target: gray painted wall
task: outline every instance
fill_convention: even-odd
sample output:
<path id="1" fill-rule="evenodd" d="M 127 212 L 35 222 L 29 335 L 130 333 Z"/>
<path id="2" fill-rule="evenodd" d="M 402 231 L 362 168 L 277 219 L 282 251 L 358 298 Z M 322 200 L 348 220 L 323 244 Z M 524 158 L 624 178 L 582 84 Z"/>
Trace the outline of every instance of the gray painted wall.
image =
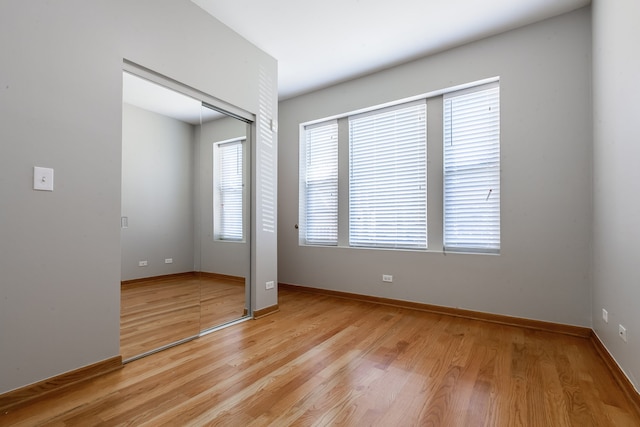
<path id="1" fill-rule="evenodd" d="M 119 351 L 120 214 L 121 196 L 122 66 L 125 58 L 257 115 L 257 125 L 268 129 L 270 119 L 276 119 L 277 62 L 187 0 L 97 0 L 33 1 L 7 0 L 0 2 L 0 190 L 0 281 L 0 393 L 118 355 Z M 261 236 L 253 245 L 255 280 L 276 280 L 275 239 Z M 55 192 L 37 192 L 32 190 L 33 165 L 55 168 Z M 263 155 L 276 157 L 277 143 L 274 135 L 259 133 L 256 141 L 262 147 L 269 136 L 269 144 L 256 160 L 261 163 Z M 261 308 L 275 303 L 277 292 L 254 291 L 254 304 Z M 262 191 L 275 191 L 274 169 L 267 175 L 274 185 L 257 189 L 253 197 L 258 200 Z"/>
<path id="2" fill-rule="evenodd" d="M 198 153 L 199 171 L 199 204 L 200 210 L 198 240 L 199 246 L 197 247 L 201 252 L 199 269 L 203 271 L 236 276 L 249 277 L 250 271 L 250 239 L 243 242 L 218 241 L 214 239 L 213 224 L 213 208 L 214 204 L 213 195 L 213 147 L 215 143 L 248 135 L 247 124 L 234 118 L 224 118 L 201 125 L 199 133 Z M 250 174 L 246 173 L 245 220 L 250 216 L 249 195 Z M 245 145 L 245 172 L 248 172 L 250 165 L 248 141 Z M 248 236 L 250 232 L 249 221 L 245 221 L 245 230 Z"/>
<path id="3" fill-rule="evenodd" d="M 247 191 L 245 225 L 247 241 L 242 242 L 228 242 L 216 241 L 213 236 L 213 176 L 214 170 L 213 147 L 214 143 L 248 135 L 247 123 L 231 118 L 223 118 L 196 126 L 124 103 L 123 114 L 122 215 L 128 217 L 129 227 L 122 229 L 122 280 L 199 270 L 237 276 L 249 277 L 250 268 L 249 219 L 249 192 Z M 246 152 L 247 190 L 249 185 L 250 160 Z M 139 260 L 148 260 L 148 267 L 138 267 Z M 173 264 L 164 264 L 165 258 L 173 258 Z"/>
<path id="4" fill-rule="evenodd" d="M 640 130 L 637 101 L 640 90 L 640 56 L 637 45 L 640 35 L 637 18 L 640 14 L 640 3 L 632 0 L 593 0 L 593 25 L 594 169 L 593 320 L 593 328 L 634 384 L 640 391 L 640 311 L 637 306 L 640 299 L 640 271 L 638 267 L 638 242 L 640 238 L 640 202 L 638 198 L 640 146 Z M 618 336 L 618 324 L 626 326 L 628 342 L 624 343 Z M 608 311 L 609 323 L 602 321 L 602 308 Z"/>
<path id="5" fill-rule="evenodd" d="M 590 10 L 586 8 L 568 14 L 496 36 L 320 91 L 280 103 L 279 200 L 279 278 L 281 282 L 356 293 L 584 326 L 591 326 L 590 244 L 591 240 L 591 55 Z M 298 246 L 298 233 L 294 226 L 298 220 L 298 148 L 300 123 L 494 76 L 501 77 L 502 247 L 500 256 L 453 254 L 442 255 L 437 241 L 441 233 L 441 214 L 429 208 L 431 252 L 422 252 Z M 430 139 L 429 180 L 429 204 L 438 203 L 441 158 L 436 153 L 442 143 L 438 137 Z M 429 107 L 430 123 L 438 126 L 438 99 Z M 393 274 L 395 283 L 383 284 L 381 274 Z"/>
<path id="6" fill-rule="evenodd" d="M 195 177 L 194 158 L 194 127 L 190 124 L 130 105 L 123 104 L 122 144 L 122 216 L 128 217 L 128 227 L 121 230 L 122 280 L 127 280 L 194 271 L 194 213 L 194 181 Z M 144 260 L 149 264 L 145 267 L 139 267 L 138 262 Z M 165 264 L 165 258 L 172 258 L 173 264 Z"/>

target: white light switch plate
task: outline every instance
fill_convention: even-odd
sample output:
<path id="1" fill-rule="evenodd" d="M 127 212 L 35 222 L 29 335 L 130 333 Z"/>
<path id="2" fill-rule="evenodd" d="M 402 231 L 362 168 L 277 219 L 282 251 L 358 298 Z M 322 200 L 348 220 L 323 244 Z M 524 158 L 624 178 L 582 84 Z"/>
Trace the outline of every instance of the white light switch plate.
<path id="1" fill-rule="evenodd" d="M 47 191 L 53 191 L 54 175 L 54 170 L 50 168 L 37 167 L 34 167 L 33 186 L 34 190 Z"/>

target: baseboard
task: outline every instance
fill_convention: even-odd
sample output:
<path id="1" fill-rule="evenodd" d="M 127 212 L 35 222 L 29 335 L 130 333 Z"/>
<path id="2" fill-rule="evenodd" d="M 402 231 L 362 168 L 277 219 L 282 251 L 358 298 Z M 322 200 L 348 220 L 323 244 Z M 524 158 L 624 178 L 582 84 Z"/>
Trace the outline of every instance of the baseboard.
<path id="1" fill-rule="evenodd" d="M 632 405 L 640 416 L 640 393 L 636 390 L 634 386 L 615 360 L 611 355 L 593 329 L 590 336 L 590 340 L 595 349 L 611 373 L 614 379 L 632 404 Z"/>
<path id="2" fill-rule="evenodd" d="M 279 307 L 277 303 L 275 305 L 267 307 L 262 309 L 256 310 L 253 313 L 253 317 L 254 319 L 258 319 L 277 312 L 279 311 Z"/>
<path id="3" fill-rule="evenodd" d="M 217 273 L 207 272 L 190 271 L 190 272 L 175 273 L 171 274 L 147 277 L 127 280 L 121 281 L 121 285 L 130 287 L 136 285 L 140 286 L 145 284 L 148 282 L 156 282 L 164 280 L 169 280 L 179 278 L 189 278 L 200 277 L 224 280 L 226 281 L 237 282 L 243 286 L 245 283 L 245 278 L 241 276 L 235 276 Z"/>
<path id="4" fill-rule="evenodd" d="M 169 274 L 165 275 L 155 276 L 133 279 L 121 281 L 121 285 L 126 286 L 137 285 L 152 281 L 154 282 L 163 280 L 167 280 L 184 277 L 189 277 L 191 278 L 197 276 L 198 273 L 192 271 L 190 272 L 186 272 Z"/>
<path id="5" fill-rule="evenodd" d="M 194 274 L 198 275 L 202 277 L 217 279 L 228 281 L 236 281 L 243 285 L 245 284 L 245 277 L 239 276 L 228 275 L 224 274 L 207 272 L 195 272 Z"/>
<path id="6" fill-rule="evenodd" d="M 117 356 L 71 371 L 67 372 L 45 380 L 10 391 L 0 395 L 0 412 L 6 412 L 23 406 L 33 400 L 37 398 L 80 382 L 120 369 L 123 365 L 121 356 Z"/>
<path id="7" fill-rule="evenodd" d="M 504 325 L 521 327 L 529 329 L 558 333 L 585 338 L 589 338 L 593 332 L 590 328 L 522 318 L 448 307 L 434 305 L 415 302 L 378 297 L 338 291 L 282 283 L 278 283 L 279 289 L 294 290 L 343 298 L 392 306 L 411 309 L 428 312 L 436 314 L 446 315 L 476 320 L 480 320 Z"/>

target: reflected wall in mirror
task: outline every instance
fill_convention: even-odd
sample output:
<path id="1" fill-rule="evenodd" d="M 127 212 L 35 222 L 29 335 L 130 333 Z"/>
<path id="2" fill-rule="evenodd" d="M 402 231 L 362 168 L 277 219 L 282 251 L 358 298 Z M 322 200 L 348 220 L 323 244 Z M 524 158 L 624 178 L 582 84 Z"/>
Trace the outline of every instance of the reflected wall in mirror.
<path id="1" fill-rule="evenodd" d="M 203 104 L 203 123 L 198 129 L 199 150 L 198 155 L 200 170 L 198 175 L 200 179 L 199 184 L 200 262 L 199 270 L 201 274 L 201 329 L 204 330 L 236 319 L 248 315 L 249 264 L 250 248 L 248 236 L 249 224 L 249 199 L 248 186 L 250 169 L 248 144 L 250 128 L 248 124 L 231 117 L 210 117 L 211 109 Z"/>
<path id="2" fill-rule="evenodd" d="M 202 106 L 201 100 L 187 96 L 124 71 L 123 75 L 122 198 L 121 356 L 127 361 L 198 336 L 203 331 L 247 315 L 250 262 L 250 249 L 248 231 L 248 148 L 250 143 L 247 123 Z M 235 172 L 240 172 L 240 202 L 233 204 L 233 194 L 223 194 L 223 200 L 216 195 L 216 189 L 228 190 L 218 185 L 221 165 L 215 163 L 231 144 L 239 144 L 240 151 L 235 150 L 238 161 Z M 223 215 L 235 213 L 225 208 L 239 209 L 240 227 L 216 235 L 222 225 L 232 224 Z"/>

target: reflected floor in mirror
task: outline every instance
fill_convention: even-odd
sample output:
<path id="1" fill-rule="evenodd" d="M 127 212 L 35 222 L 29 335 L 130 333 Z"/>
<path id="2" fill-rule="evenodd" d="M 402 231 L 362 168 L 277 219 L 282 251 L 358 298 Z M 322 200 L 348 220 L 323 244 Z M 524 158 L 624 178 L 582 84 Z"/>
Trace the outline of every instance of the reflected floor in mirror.
<path id="1" fill-rule="evenodd" d="M 201 273 L 200 290 L 201 299 L 200 328 L 204 330 L 238 319 L 247 315 L 245 287 L 245 279 L 240 277 L 226 276 L 208 273 Z"/>
<path id="2" fill-rule="evenodd" d="M 120 342 L 122 358 L 126 360 L 186 338 L 198 335 L 201 331 L 239 318 L 245 315 L 245 296 L 244 279 L 210 274 L 185 273 L 176 275 L 136 280 L 123 283 L 121 287 L 121 333 Z"/>

